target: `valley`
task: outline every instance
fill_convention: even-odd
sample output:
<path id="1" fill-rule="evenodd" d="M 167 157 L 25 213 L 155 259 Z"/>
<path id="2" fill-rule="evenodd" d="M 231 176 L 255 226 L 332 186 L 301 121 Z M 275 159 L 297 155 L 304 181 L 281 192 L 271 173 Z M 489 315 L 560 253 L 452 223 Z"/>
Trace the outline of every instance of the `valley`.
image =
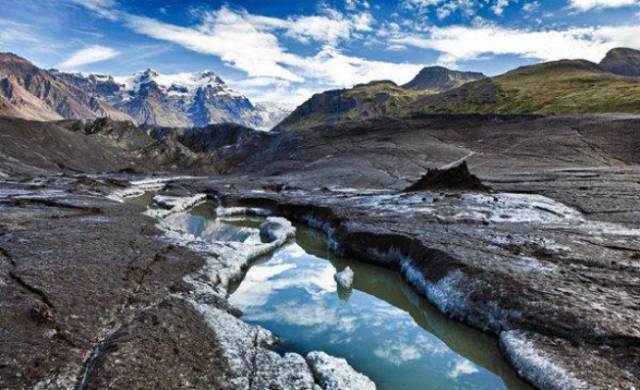
<path id="1" fill-rule="evenodd" d="M 640 207 L 640 111 L 635 51 L 615 49 L 599 64 L 581 60 L 554 61 L 523 67 L 495 77 L 428 66 L 406 85 L 381 80 L 315 95 L 280 120 L 259 112 L 259 107 L 210 72 L 168 76 L 149 70 L 123 80 L 42 70 L 14 55 L 2 54 L 0 86 L 0 306 L 0 388 L 92 389 L 155 388 L 234 389 L 396 389 L 463 388 L 548 389 L 637 388 L 640 384 Z M 353 286 L 346 287 L 336 281 L 338 271 L 353 271 Z"/>

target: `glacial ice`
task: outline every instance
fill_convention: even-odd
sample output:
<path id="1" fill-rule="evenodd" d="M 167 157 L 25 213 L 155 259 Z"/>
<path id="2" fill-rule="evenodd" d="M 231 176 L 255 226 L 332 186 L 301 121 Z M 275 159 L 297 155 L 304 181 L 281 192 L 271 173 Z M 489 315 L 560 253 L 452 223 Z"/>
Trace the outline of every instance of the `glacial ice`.
<path id="1" fill-rule="evenodd" d="M 588 389 L 593 387 L 575 377 L 564 368 L 558 365 L 553 358 L 540 349 L 536 347 L 528 332 L 517 330 L 505 331 L 500 333 L 500 340 L 501 346 L 506 355 L 520 374 L 526 376 L 536 387 L 540 388 L 558 390 Z"/>
<path id="2" fill-rule="evenodd" d="M 334 278 L 338 285 L 341 287 L 345 289 L 349 289 L 351 288 L 353 284 L 354 274 L 350 267 L 347 266 L 345 269 L 339 272 L 335 273 Z"/>
<path id="3" fill-rule="evenodd" d="M 306 360 L 316 379 L 325 390 L 375 390 L 376 386 L 369 378 L 353 369 L 345 359 L 334 357 L 320 351 L 314 351 L 307 354 Z"/>

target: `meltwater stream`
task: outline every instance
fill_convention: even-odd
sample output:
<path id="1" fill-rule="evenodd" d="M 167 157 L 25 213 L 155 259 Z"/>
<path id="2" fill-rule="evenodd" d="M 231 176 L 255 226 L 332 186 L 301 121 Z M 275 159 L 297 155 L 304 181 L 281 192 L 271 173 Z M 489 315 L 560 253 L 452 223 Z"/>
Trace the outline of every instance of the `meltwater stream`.
<path id="1" fill-rule="evenodd" d="M 355 369 L 371 378 L 380 390 L 459 389 L 531 389 L 500 356 L 496 338 L 454 321 L 448 320 L 404 281 L 397 271 L 332 255 L 323 234 L 318 231 L 298 226 L 296 239 L 268 256 L 253 262 L 242 281 L 231 289 L 230 302 L 242 310 L 244 321 L 269 329 L 282 340 L 281 350 L 302 353 L 318 350 L 346 359 Z M 251 218 L 216 218 L 213 206 L 204 204 L 174 218 L 180 227 L 202 239 L 220 241 L 239 241 L 256 240 L 256 229 L 261 220 Z M 355 273 L 353 290 L 345 291 L 337 287 L 332 275 L 348 265 Z"/>

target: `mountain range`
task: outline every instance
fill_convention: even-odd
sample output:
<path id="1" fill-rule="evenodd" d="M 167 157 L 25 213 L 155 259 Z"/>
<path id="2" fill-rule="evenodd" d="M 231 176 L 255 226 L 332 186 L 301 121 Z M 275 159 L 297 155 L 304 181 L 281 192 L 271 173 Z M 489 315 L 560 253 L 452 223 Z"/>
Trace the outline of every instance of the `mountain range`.
<path id="1" fill-rule="evenodd" d="M 460 72 L 437 66 L 425 67 L 407 84 L 401 85 L 385 80 L 356 85 L 352 88 L 328 91 L 316 94 L 292 111 L 273 103 L 256 103 L 228 87 L 222 79 L 212 72 L 187 73 L 164 75 L 149 68 L 130 77 L 116 78 L 106 75 L 71 73 L 41 69 L 15 54 L 0 53 L 0 115 L 39 120 L 90 119 L 109 117 L 114 120 L 129 120 L 138 125 L 177 128 L 204 127 L 211 124 L 232 123 L 263 130 L 291 130 L 350 121 L 359 121 L 383 116 L 400 118 L 426 114 L 448 113 L 513 114 L 535 114 L 544 115 L 617 112 L 640 113 L 640 51 L 627 48 L 617 48 L 610 50 L 599 64 L 584 60 L 561 60 L 522 67 L 498 76 L 488 77 L 478 72 Z"/>
<path id="2" fill-rule="evenodd" d="M 119 111 L 107 103 L 92 95 L 85 93 L 80 88 L 68 83 L 45 70 L 38 68 L 28 61 L 11 53 L 0 53 L 0 114 L 4 115 L 38 120 L 79 119 L 93 119 L 106 116 L 116 120 L 124 120 L 131 119 L 128 115 Z"/>
<path id="3" fill-rule="evenodd" d="M 400 86 L 389 80 L 375 81 L 365 84 L 359 84 L 350 89 L 333 90 L 314 95 L 295 110 L 282 122 L 278 125 L 278 129 L 286 130 L 324 124 L 335 123 L 350 120 L 362 120 L 384 115 L 389 116 L 405 116 L 412 103 L 425 96 L 441 93 L 461 86 L 469 82 L 487 78 L 482 73 L 472 72 L 460 72 L 437 66 L 424 67 L 408 84 Z"/>
<path id="4" fill-rule="evenodd" d="M 117 78 L 107 75 L 72 73 L 40 69 L 25 59 L 11 53 L 1 53 L 0 58 L 0 114 L 28 119 L 43 120 L 110 118 L 116 120 L 130 120 L 138 125 L 174 127 L 199 127 L 220 123 L 234 123 L 262 130 L 269 130 L 290 112 L 289 108 L 273 103 L 254 103 L 248 98 L 228 87 L 224 81 L 212 72 L 185 73 L 172 75 L 163 75 L 151 69 L 140 72 L 130 77 Z"/>
<path id="5" fill-rule="evenodd" d="M 478 113 L 483 114 L 537 114 L 544 115 L 617 112 L 628 113 L 640 113 L 640 51 L 627 48 L 618 48 L 610 50 L 599 64 L 584 60 L 561 60 L 522 67 L 495 77 L 488 77 L 475 73 L 460 73 L 437 67 L 425 68 L 414 80 L 402 86 L 389 82 L 375 82 L 348 89 L 325 92 L 315 95 L 296 109 L 291 115 L 278 125 L 278 130 L 292 130 L 314 126 L 369 119 L 377 116 L 400 117 L 439 113 L 460 114 Z"/>

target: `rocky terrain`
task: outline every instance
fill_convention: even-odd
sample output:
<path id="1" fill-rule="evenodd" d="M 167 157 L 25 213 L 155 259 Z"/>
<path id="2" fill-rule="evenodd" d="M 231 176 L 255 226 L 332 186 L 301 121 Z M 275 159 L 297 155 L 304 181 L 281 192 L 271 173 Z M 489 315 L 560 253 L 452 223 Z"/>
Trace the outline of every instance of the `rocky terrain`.
<path id="1" fill-rule="evenodd" d="M 640 236 L 637 190 L 640 178 L 637 130 L 640 118 L 621 115 L 546 117 L 526 116 L 438 115 L 402 120 L 388 118 L 267 135 L 240 128 L 228 128 L 211 142 L 170 132 L 161 142 L 144 131 L 121 124 L 17 122 L 26 130 L 57 135 L 37 141 L 11 132 L 17 119 L 8 120 L 1 134 L 11 136 L 12 144 L 3 144 L 2 189 L 1 243 L 4 275 L 2 280 L 5 341 L 0 376 L 3 387 L 106 388 L 134 387 L 141 378 L 163 381 L 168 389 L 183 384 L 198 388 L 246 388 L 246 383 L 272 383 L 275 388 L 322 385 L 314 376 L 310 358 L 277 354 L 264 347 L 274 340 L 237 320 L 223 298 L 227 281 L 233 279 L 253 252 L 186 245 L 183 240 L 141 214 L 145 209 L 106 200 L 107 194 L 126 194 L 128 186 L 164 191 L 163 208 L 186 207 L 208 197 L 224 207 L 250 206 L 270 209 L 275 215 L 323 229 L 340 250 L 358 258 L 395 267 L 446 315 L 499 336 L 503 353 L 523 377 L 539 388 L 632 388 L 639 383 L 638 309 Z M 84 170 L 115 172 L 128 162 L 150 172 L 161 170 L 216 172 L 214 177 L 134 181 L 141 177 L 112 173 L 93 178 L 77 173 Z M 200 268 L 217 274 L 214 284 L 188 282 Z M 73 155 L 77 147 L 111 150 L 106 156 Z M 239 369 L 236 356 L 255 356 L 254 370 Z M 139 154 L 140 147 L 154 155 L 173 162 L 162 166 Z M 188 149 L 192 160 L 172 160 L 177 149 Z M 55 151 L 51 142 L 58 137 L 66 142 Z M 54 164 L 64 156 L 72 170 Z M 421 182 L 428 186 L 410 187 L 431 169 Z M 140 375 L 126 374 L 133 364 Z M 28 144 L 33 153 L 21 155 Z M 466 183 L 456 188 L 447 185 L 455 182 Z M 165 143 L 150 148 L 146 142 Z M 455 167 L 464 162 L 469 171 Z M 479 178 L 483 192 L 476 192 Z"/>
<path id="2" fill-rule="evenodd" d="M 277 153 L 255 157 L 265 162 L 270 156 L 276 161 L 257 167 L 255 175 L 183 182 L 194 193 L 215 193 L 229 206 L 267 207 L 292 220 L 322 228 L 345 254 L 395 267 L 445 314 L 500 336 L 502 351 L 525 379 L 540 388 L 633 388 L 638 386 L 638 308 L 635 304 L 640 280 L 637 261 L 640 248 L 640 238 L 637 190 L 640 176 L 637 157 L 638 144 L 633 140 L 638 118 L 605 116 L 544 118 L 475 116 L 466 118 L 436 117 L 394 122 L 388 120 L 350 126 L 318 128 L 280 140 L 277 145 L 288 151 L 302 149 L 292 146 L 304 139 L 305 149 L 277 160 Z M 440 189 L 421 192 L 398 192 L 430 167 L 446 167 L 462 161 L 494 191 L 490 193 Z M 250 165 L 240 169 L 245 175 Z"/>

